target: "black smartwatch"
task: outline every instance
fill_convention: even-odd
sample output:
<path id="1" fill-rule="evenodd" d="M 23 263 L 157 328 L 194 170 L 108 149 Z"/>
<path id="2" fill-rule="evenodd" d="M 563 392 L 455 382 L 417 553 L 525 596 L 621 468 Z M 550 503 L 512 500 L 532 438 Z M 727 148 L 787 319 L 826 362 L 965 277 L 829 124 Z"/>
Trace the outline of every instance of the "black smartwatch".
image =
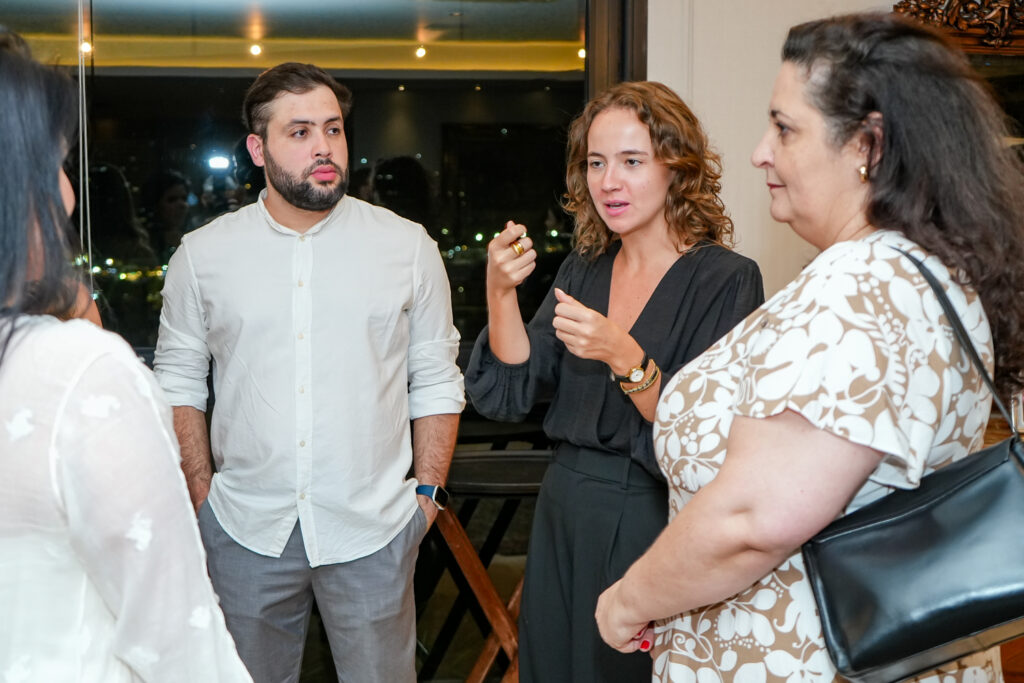
<path id="1" fill-rule="evenodd" d="M 612 380 L 619 383 L 637 383 L 643 380 L 648 365 L 650 360 L 649 356 L 645 353 L 643 359 L 639 365 L 630 369 L 626 375 L 618 375 L 610 370 L 610 375 Z"/>
<path id="2" fill-rule="evenodd" d="M 418 485 L 415 491 L 417 495 L 427 496 L 439 510 L 444 510 L 448 504 L 450 496 L 446 489 L 441 486 L 429 485 Z"/>

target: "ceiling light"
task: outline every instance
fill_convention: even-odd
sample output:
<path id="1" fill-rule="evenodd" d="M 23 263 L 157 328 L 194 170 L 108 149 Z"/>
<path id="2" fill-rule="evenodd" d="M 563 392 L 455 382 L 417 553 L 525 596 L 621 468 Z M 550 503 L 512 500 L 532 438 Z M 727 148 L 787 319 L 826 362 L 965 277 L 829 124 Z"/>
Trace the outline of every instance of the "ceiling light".
<path id="1" fill-rule="evenodd" d="M 481 91 L 481 87 L 478 83 L 477 85 L 474 85 L 474 90 L 477 91 Z"/>
<path id="2" fill-rule="evenodd" d="M 415 56 L 418 58 L 423 58 L 426 54 L 427 52 L 425 47 L 421 45 L 417 48 L 415 52 Z"/>
<path id="3" fill-rule="evenodd" d="M 81 52 L 87 54 L 92 52 L 93 46 L 87 41 L 83 41 L 80 46 Z"/>
<path id="4" fill-rule="evenodd" d="M 252 44 L 249 48 L 249 52 L 254 56 L 259 56 L 262 52 L 262 47 L 258 44 Z"/>
<path id="5" fill-rule="evenodd" d="M 579 58 L 581 59 L 585 59 L 586 55 L 586 51 L 584 48 L 580 48 L 577 53 Z"/>
<path id="6" fill-rule="evenodd" d="M 400 92 L 405 90 L 405 86 L 401 84 L 399 86 L 398 84 L 398 89 Z"/>

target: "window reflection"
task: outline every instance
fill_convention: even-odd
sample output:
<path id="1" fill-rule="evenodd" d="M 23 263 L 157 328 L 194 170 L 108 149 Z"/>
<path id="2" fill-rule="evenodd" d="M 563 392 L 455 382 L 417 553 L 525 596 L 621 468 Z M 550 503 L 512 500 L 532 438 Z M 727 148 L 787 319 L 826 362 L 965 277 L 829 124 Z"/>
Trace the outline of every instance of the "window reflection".
<path id="1" fill-rule="evenodd" d="M 263 186 L 262 172 L 248 160 L 239 113 L 244 92 L 263 65 L 294 58 L 321 64 L 354 91 L 355 109 L 346 124 L 350 152 L 351 194 L 381 205 L 424 225 L 440 248 L 450 276 L 456 322 L 465 340 L 472 340 L 486 320 L 483 279 L 487 242 L 510 218 L 528 225 L 542 259 L 521 293 L 526 315 L 538 304 L 570 244 L 570 229 L 558 203 L 564 188 L 565 130 L 584 100 L 582 63 L 574 56 L 582 37 L 583 0 L 528 3 L 534 33 L 520 16 L 503 22 L 515 41 L 546 40 L 546 45 L 502 50 L 462 15 L 435 21 L 433 30 L 446 44 L 431 43 L 421 61 L 472 58 L 489 60 L 486 72 L 448 72 L 352 71 L 331 66 L 339 50 L 353 50 L 350 22 L 331 37 L 331 27 L 317 22 L 315 34 L 262 39 L 263 55 L 249 54 L 250 39 L 195 36 L 169 32 L 139 7 L 97 2 L 85 32 L 96 48 L 88 58 L 106 66 L 86 69 L 89 131 L 88 197 L 78 205 L 91 215 L 91 230 L 83 238 L 83 252 L 91 246 L 91 270 L 105 324 L 139 347 L 155 344 L 164 266 L 184 235 L 225 212 L 255 200 Z M 76 4 L 67 0 L 16 1 L 0 10 L 0 21 L 25 34 L 39 59 L 73 66 L 78 56 L 69 46 L 77 45 Z M 496 73 L 502 67 L 533 68 L 552 55 L 563 60 L 557 73 Z M 299 14 L 263 14 L 266 25 L 286 20 L 310 27 Z M 378 40 L 389 31 L 409 32 L 401 19 L 398 29 L 376 27 Z M 124 51 L 117 62 L 101 62 L 114 48 Z M 146 39 L 150 49 L 131 51 L 131 42 Z M 176 68 L 153 67 L 156 54 L 166 64 L 184 64 Z M 452 37 L 475 42 L 461 50 Z M 244 41 L 243 57 L 233 53 L 237 41 Z M 166 26 L 185 19 L 167 14 Z M 215 16 L 223 30 L 226 11 Z M 383 50 L 383 42 L 364 49 Z"/>

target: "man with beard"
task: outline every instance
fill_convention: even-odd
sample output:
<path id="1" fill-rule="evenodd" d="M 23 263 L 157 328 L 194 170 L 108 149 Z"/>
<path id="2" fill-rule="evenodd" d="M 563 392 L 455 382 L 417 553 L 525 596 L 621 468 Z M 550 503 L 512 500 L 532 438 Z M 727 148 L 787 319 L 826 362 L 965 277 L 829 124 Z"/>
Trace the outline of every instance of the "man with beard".
<path id="1" fill-rule="evenodd" d="M 268 186 L 257 201 L 186 235 L 168 265 L 155 368 L 172 406 L 185 476 L 197 511 L 210 574 L 241 657 L 257 682 L 297 681 L 312 601 L 318 602 L 340 680 L 389 683 L 414 681 L 415 634 L 412 573 L 419 543 L 447 496 L 443 489 L 464 401 L 461 375 L 455 363 L 459 337 L 452 323 L 449 286 L 438 250 L 421 226 L 347 195 L 348 153 L 343 124 L 352 104 L 349 91 L 318 67 L 287 62 L 261 74 L 247 92 L 243 109 L 249 155 L 264 170 Z M 216 402 L 207 438 L 207 378 L 211 358 Z"/>

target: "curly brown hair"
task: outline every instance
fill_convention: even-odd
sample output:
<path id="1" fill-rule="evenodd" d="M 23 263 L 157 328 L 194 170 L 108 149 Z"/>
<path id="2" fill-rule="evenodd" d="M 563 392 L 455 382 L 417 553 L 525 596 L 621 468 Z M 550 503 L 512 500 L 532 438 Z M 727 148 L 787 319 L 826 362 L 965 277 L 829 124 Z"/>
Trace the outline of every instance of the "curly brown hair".
<path id="1" fill-rule="evenodd" d="M 703 240 L 727 246 L 732 246 L 733 225 L 718 194 L 720 190 L 721 164 L 719 156 L 711 149 L 704 131 L 695 115 L 671 89 L 658 82 L 643 81 L 617 84 L 591 100 L 570 127 L 567 154 L 565 209 L 575 217 L 574 246 L 580 254 L 593 258 L 605 252 L 615 236 L 601 219 L 589 191 L 587 180 L 588 132 L 596 116 L 607 109 L 617 108 L 633 111 L 650 132 L 655 158 L 672 170 L 672 179 L 665 201 L 665 216 L 671 230 L 675 231 L 679 250 Z"/>
<path id="2" fill-rule="evenodd" d="M 991 329 L 995 353 L 995 382 L 1003 398 L 1021 390 L 1024 380 L 1024 164 L 1004 142 L 1009 133 L 1006 118 L 984 81 L 974 72 L 965 56 L 937 31 L 909 19 L 890 14 L 845 15 L 792 27 L 783 49 L 782 59 L 805 69 L 809 99 L 823 114 L 834 146 L 839 147 L 857 135 L 864 135 L 870 147 L 870 195 L 866 218 L 876 227 L 896 230 L 937 256 L 956 273 L 962 284 L 971 285 L 981 298 Z M 872 134 L 869 114 L 881 113 L 881 134 Z"/>

